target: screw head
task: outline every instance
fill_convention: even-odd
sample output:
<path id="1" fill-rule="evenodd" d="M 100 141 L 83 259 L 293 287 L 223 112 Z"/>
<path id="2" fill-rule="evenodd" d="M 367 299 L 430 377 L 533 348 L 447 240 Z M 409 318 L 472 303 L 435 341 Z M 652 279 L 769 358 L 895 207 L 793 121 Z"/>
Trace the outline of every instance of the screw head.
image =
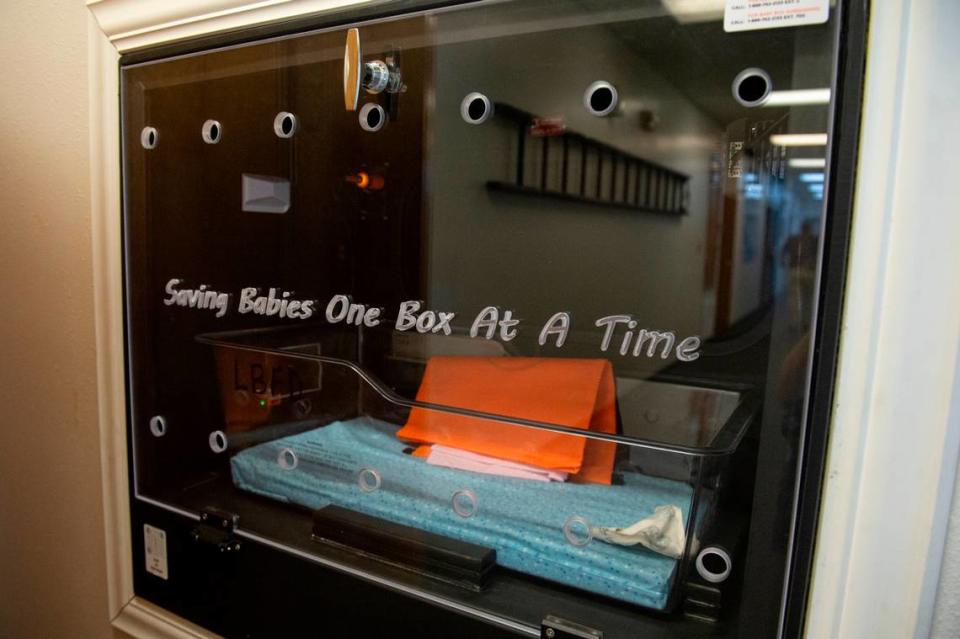
<path id="1" fill-rule="evenodd" d="M 555 635 L 555 631 L 551 628 L 547 628 L 545 632 L 545 636 L 549 639 L 553 639 Z"/>

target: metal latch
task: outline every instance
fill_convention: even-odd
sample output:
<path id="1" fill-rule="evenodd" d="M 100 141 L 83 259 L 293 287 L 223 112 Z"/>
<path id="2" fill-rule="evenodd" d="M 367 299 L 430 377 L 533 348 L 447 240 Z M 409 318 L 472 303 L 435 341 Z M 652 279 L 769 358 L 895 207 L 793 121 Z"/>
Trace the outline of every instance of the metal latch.
<path id="1" fill-rule="evenodd" d="M 208 547 L 221 554 L 236 553 L 241 549 L 241 543 L 234 533 L 239 520 L 238 515 L 211 507 L 201 511 L 200 524 L 191 530 L 190 535 L 194 542 L 203 546 Z"/>
<path id="2" fill-rule="evenodd" d="M 398 50 L 391 51 L 384 60 L 378 60 L 363 62 L 359 31 L 356 27 L 347 30 L 344 54 L 344 103 L 347 111 L 357 111 L 361 88 L 373 96 L 385 92 L 389 94 L 402 93 L 405 89 L 402 79 Z"/>
<path id="3" fill-rule="evenodd" d="M 581 624 L 559 618 L 552 615 L 548 615 L 541 621 L 541 639 L 603 639 L 603 632 L 586 626 Z"/>

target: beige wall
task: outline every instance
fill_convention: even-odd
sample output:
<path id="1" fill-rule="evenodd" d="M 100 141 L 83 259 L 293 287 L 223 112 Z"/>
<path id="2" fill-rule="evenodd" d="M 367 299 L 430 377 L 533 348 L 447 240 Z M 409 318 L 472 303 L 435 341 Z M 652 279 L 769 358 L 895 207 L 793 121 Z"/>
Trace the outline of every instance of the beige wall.
<path id="1" fill-rule="evenodd" d="M 0 616 L 0 637 L 46 637 L 96 638 L 112 636 L 108 617 L 98 445 L 89 191 L 87 61 L 87 10 L 79 0 L 5 0 L 0 6 L 0 265 L 4 300 L 0 315 L 0 406 Z"/>

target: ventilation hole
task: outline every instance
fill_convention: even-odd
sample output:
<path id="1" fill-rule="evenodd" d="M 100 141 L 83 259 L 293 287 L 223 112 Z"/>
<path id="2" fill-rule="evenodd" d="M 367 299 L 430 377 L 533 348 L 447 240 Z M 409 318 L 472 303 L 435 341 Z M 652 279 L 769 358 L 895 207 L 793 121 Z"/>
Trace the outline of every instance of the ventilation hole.
<path id="1" fill-rule="evenodd" d="M 470 124 L 477 125 L 487 121 L 493 115 L 494 109 L 493 104 L 487 96 L 481 93 L 474 92 L 465 96 L 461 102 L 460 109 L 461 118 L 466 122 Z"/>
<path id="2" fill-rule="evenodd" d="M 221 130 L 219 122 L 211 119 L 212 120 L 206 120 L 203 125 L 201 131 L 204 142 L 208 144 L 215 144 L 219 143 Z"/>
<path id="3" fill-rule="evenodd" d="M 451 505 L 458 516 L 465 518 L 473 517 L 477 510 L 477 498 L 475 493 L 468 489 L 462 489 L 455 492 L 451 500 Z"/>
<path id="4" fill-rule="evenodd" d="M 732 568 L 732 561 L 730 555 L 722 548 L 715 546 L 704 548 L 698 555 L 696 561 L 696 568 L 699 575 L 705 580 L 711 583 L 719 583 L 725 581 L 730 575 Z"/>
<path id="5" fill-rule="evenodd" d="M 595 111 L 603 111 L 609 108 L 613 98 L 613 92 L 608 88 L 603 87 L 597 90 L 593 93 L 590 100 L 591 106 Z"/>
<path id="6" fill-rule="evenodd" d="M 617 107 L 619 98 L 617 90 L 611 83 L 604 81 L 596 81 L 589 86 L 584 94 L 584 106 L 591 114 L 600 117 L 611 114 Z"/>
<path id="7" fill-rule="evenodd" d="M 364 468 L 359 471 L 357 478 L 358 485 L 363 492 L 372 492 L 380 488 L 381 482 L 380 474 L 375 469 L 369 468 Z"/>
<path id="8" fill-rule="evenodd" d="M 288 112 L 279 112 L 275 118 L 274 123 L 274 131 L 277 136 L 283 138 L 291 138 L 296 132 L 298 125 L 297 117 L 293 114 Z"/>
<path id="9" fill-rule="evenodd" d="M 359 121 L 362 129 L 369 132 L 375 132 L 380 130 L 386 123 L 386 113 L 382 107 L 378 104 L 372 103 L 367 103 L 361 109 L 359 115 Z"/>
<path id="10" fill-rule="evenodd" d="M 742 106 L 752 107 L 761 105 L 769 95 L 772 85 L 769 75 L 761 69 L 755 68 L 750 68 L 739 73 L 733 81 L 733 96 Z"/>
<path id="11" fill-rule="evenodd" d="M 476 120 L 482 118 L 486 111 L 486 106 L 483 100 L 476 98 L 470 102 L 468 110 L 471 119 Z"/>
<path id="12" fill-rule="evenodd" d="M 311 413 L 312 407 L 311 399 L 305 398 L 296 401 L 294 404 L 294 413 L 300 418 L 305 418 Z"/>
<path id="13" fill-rule="evenodd" d="M 726 567 L 726 563 L 722 557 L 714 553 L 710 553 L 706 555 L 705 554 L 703 562 L 705 568 L 712 573 L 721 573 Z"/>
<path id="14" fill-rule="evenodd" d="M 485 122 L 492 116 L 494 109 L 493 104 L 487 96 L 481 93 L 473 92 L 465 96 L 461 102 L 460 109 L 460 113 L 463 120 L 468 123 L 476 125 Z"/>
<path id="15" fill-rule="evenodd" d="M 164 417 L 158 415 L 151 418 L 149 422 L 149 427 L 152 434 L 156 437 L 162 437 L 166 432 L 166 422 Z"/>
<path id="16" fill-rule="evenodd" d="M 564 536 L 570 544 L 579 547 L 587 545 L 592 539 L 592 533 L 589 524 L 585 518 L 578 515 L 574 515 L 567 519 L 563 527 Z"/>
<path id="17" fill-rule="evenodd" d="M 221 431 L 218 430 L 211 433 L 208 438 L 208 443 L 212 451 L 219 454 L 227 450 L 227 436 Z"/>
<path id="18" fill-rule="evenodd" d="M 149 126 L 142 129 L 140 137 L 141 146 L 146 149 L 152 149 L 156 147 L 158 140 L 158 130 Z"/>
<path id="19" fill-rule="evenodd" d="M 279 451 L 277 459 L 277 463 L 282 470 L 292 470 L 296 468 L 298 464 L 298 456 L 291 448 L 284 448 Z"/>
<path id="20" fill-rule="evenodd" d="M 743 101 L 750 102 L 755 102 L 761 99 L 766 92 L 767 83 L 761 76 L 750 76 L 743 81 L 738 88 L 738 94 Z"/>

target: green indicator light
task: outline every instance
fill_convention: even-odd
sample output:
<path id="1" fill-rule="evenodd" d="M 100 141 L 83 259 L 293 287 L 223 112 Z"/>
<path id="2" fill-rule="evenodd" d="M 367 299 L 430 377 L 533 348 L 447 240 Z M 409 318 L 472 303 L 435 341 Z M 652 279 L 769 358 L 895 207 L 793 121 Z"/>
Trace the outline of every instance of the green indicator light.
<path id="1" fill-rule="evenodd" d="M 266 405 L 266 400 L 261 399 L 259 402 L 260 407 L 265 407 Z"/>

